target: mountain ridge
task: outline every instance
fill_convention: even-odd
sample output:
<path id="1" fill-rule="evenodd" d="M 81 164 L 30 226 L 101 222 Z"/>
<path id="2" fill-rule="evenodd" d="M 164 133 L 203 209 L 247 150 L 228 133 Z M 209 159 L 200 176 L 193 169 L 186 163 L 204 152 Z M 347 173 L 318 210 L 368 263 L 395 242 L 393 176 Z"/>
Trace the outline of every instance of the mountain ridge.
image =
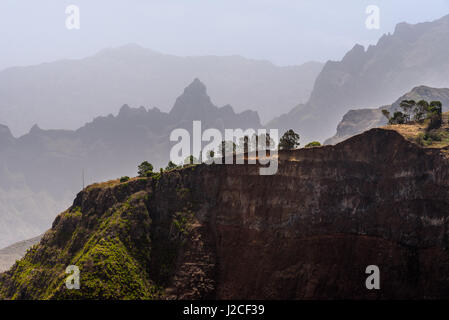
<path id="1" fill-rule="evenodd" d="M 299 101 L 307 100 L 316 77 L 322 66 L 320 63 L 306 63 L 301 66 L 291 66 L 279 67 L 267 61 L 253 60 L 237 56 L 209 56 L 181 57 L 159 53 L 139 46 L 130 45 L 103 50 L 96 54 L 82 59 L 57 61 L 34 66 L 8 68 L 0 72 L 0 122 L 7 124 L 15 136 L 25 134 L 33 124 L 38 123 L 43 129 L 61 128 L 74 130 L 98 115 L 111 113 L 111 106 L 124 104 L 155 107 L 168 112 L 179 93 L 195 78 L 200 78 L 208 84 L 208 89 L 218 105 L 232 104 L 237 112 L 249 109 L 257 111 L 265 121 L 276 115 L 277 110 L 288 110 Z"/>
<path id="2" fill-rule="evenodd" d="M 259 165 L 196 165 L 169 171 L 150 178 L 134 178 L 127 182 L 113 181 L 89 186 L 77 195 L 71 207 L 59 215 L 41 241 L 8 271 L 0 275 L 0 297 L 7 299 L 304 299 L 423 299 L 447 297 L 449 255 L 446 249 L 449 205 L 448 182 L 448 154 L 441 149 L 426 149 L 408 141 L 395 130 L 373 129 L 336 145 L 279 152 L 279 172 L 272 176 L 259 176 Z M 382 272 L 382 290 L 365 290 L 366 266 L 375 264 Z M 80 267 L 80 290 L 68 290 L 65 286 L 65 269 L 69 264 Z"/>
<path id="3" fill-rule="evenodd" d="M 351 109 L 374 108 L 382 105 L 386 105 L 411 88 L 421 85 L 432 87 L 449 87 L 449 80 L 447 76 L 449 72 L 449 64 L 446 53 L 449 46 L 449 14 L 431 22 L 414 24 L 402 23 L 398 24 L 392 34 L 384 34 L 378 41 L 376 45 L 370 45 L 366 49 L 359 44 L 353 46 L 340 61 L 328 61 L 318 76 L 308 102 L 303 105 L 299 105 L 289 112 L 293 114 L 300 114 L 300 116 L 292 119 L 284 115 L 282 119 L 276 118 L 266 126 L 270 127 L 277 126 L 283 131 L 291 128 L 299 132 L 306 142 L 313 140 L 323 141 L 334 134 L 333 130 L 346 112 Z"/>

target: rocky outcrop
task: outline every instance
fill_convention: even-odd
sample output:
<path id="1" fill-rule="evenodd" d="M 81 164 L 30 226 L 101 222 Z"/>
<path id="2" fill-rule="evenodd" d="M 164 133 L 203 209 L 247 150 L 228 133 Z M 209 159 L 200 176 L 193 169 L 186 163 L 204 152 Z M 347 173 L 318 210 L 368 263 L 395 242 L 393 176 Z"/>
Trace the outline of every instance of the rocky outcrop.
<path id="1" fill-rule="evenodd" d="M 414 88 L 409 92 L 403 95 L 393 103 L 390 105 L 383 106 L 376 109 L 358 109 L 348 111 L 343 117 L 342 121 L 338 124 L 336 135 L 326 140 L 323 144 L 335 144 L 353 136 L 359 134 L 372 128 L 381 127 L 387 125 L 387 119 L 382 114 L 382 109 L 388 110 L 392 114 L 396 111 L 400 111 L 400 103 L 404 100 L 414 100 L 417 102 L 421 100 L 429 101 L 440 101 L 443 106 L 443 112 L 449 111 L 449 89 L 445 88 L 433 88 L 426 86 L 419 86 Z"/>
<path id="2" fill-rule="evenodd" d="M 343 117 L 342 121 L 338 124 L 337 129 L 336 135 L 324 141 L 324 145 L 334 144 L 338 143 L 347 139 L 353 136 L 373 128 L 384 126 L 387 124 L 387 119 L 383 115 L 380 109 L 357 109 L 355 110 L 349 110 Z"/>
<path id="3" fill-rule="evenodd" d="M 221 131 L 227 128 L 252 128 L 257 129 L 261 127 L 259 116 L 257 112 L 249 110 L 239 113 L 235 113 L 234 109 L 229 104 L 222 107 L 218 107 L 213 104 L 210 97 L 208 96 L 206 87 L 197 77 L 184 91 L 182 95 L 178 97 L 173 107 L 168 115 L 168 119 L 169 127 L 174 126 L 181 126 L 187 123 L 187 128 L 191 128 L 193 120 L 201 120 L 203 124 L 208 127 L 215 128 Z"/>
<path id="4" fill-rule="evenodd" d="M 260 176 L 257 165 L 199 165 L 171 171 L 145 179 L 134 179 L 126 183 L 113 182 L 89 187 L 78 195 L 72 207 L 57 218 L 40 243 L 9 271 L 0 276 L 0 293 L 5 298 L 126 298 L 199 299 L 204 298 L 227 299 L 328 299 L 449 298 L 449 277 L 448 227 L 449 207 L 449 162 L 443 149 L 424 149 L 406 140 L 394 130 L 373 129 L 336 145 L 280 153 L 278 174 L 271 176 Z M 70 264 L 78 265 L 81 271 L 81 290 L 66 290 L 64 284 L 64 268 Z M 380 290 L 368 290 L 365 286 L 367 265 L 377 265 L 380 270 Z"/>

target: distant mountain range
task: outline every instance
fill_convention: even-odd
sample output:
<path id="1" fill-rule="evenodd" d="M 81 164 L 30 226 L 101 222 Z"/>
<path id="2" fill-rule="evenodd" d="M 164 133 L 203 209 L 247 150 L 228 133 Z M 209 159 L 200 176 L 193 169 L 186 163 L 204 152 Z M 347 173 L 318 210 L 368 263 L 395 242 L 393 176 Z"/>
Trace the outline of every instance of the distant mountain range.
<path id="1" fill-rule="evenodd" d="M 449 89 L 445 88 L 438 89 L 425 86 L 414 87 L 410 92 L 403 95 L 392 104 L 380 107 L 376 109 L 360 109 L 348 111 L 343 117 L 342 121 L 338 124 L 336 135 L 326 140 L 323 144 L 335 144 L 372 128 L 381 127 L 387 124 L 387 119 L 383 115 L 381 110 L 384 109 L 388 110 L 392 114 L 396 111 L 400 110 L 400 103 L 404 100 L 415 100 L 417 103 L 419 100 L 432 101 L 440 101 L 443 105 L 443 112 L 449 111 Z"/>
<path id="2" fill-rule="evenodd" d="M 202 129 L 215 128 L 222 130 L 229 128 L 262 128 L 259 117 L 256 111 L 245 111 L 237 114 L 230 105 L 219 107 L 214 105 L 208 95 L 205 85 L 196 78 L 178 98 L 170 112 L 163 112 L 158 109 L 132 108 L 125 104 L 116 116 L 110 115 L 95 118 L 93 121 L 74 131 L 66 130 L 44 130 L 35 125 L 27 134 L 15 139 L 7 126 L 0 126 L 0 203 L 0 247 L 40 234 L 47 229 L 54 217 L 73 200 L 73 195 L 82 188 L 82 172 L 85 172 L 86 184 L 127 175 L 135 177 L 137 165 L 147 159 L 157 168 L 167 166 L 171 146 L 169 135 L 174 128 L 184 128 L 192 132 L 192 120 L 202 120 Z"/>
<path id="3" fill-rule="evenodd" d="M 299 102 L 305 102 L 309 97 L 315 80 L 322 68 L 323 64 L 315 62 L 306 63 L 300 66 L 279 67 L 267 61 L 247 59 L 239 56 L 214 56 L 180 57 L 160 53 L 132 44 L 103 50 L 97 54 L 80 60 L 66 60 L 25 67 L 13 67 L 0 72 L 0 122 L 9 126 L 15 136 L 26 133 L 36 122 L 41 128 L 54 129 L 75 129 L 99 115 L 115 112 L 117 107 L 126 103 L 130 105 L 155 107 L 167 112 L 180 91 L 196 77 L 208 84 L 209 90 L 218 105 L 231 104 L 238 112 L 249 109 L 258 111 L 262 119 L 266 121 L 290 109 Z"/>
<path id="4" fill-rule="evenodd" d="M 303 141 L 318 140 L 322 141 L 335 133 L 335 127 L 345 113 L 350 109 L 373 108 L 390 103 L 415 86 L 424 85 L 432 87 L 449 87 L 449 60 L 448 56 L 449 48 L 449 15 L 435 21 L 416 24 L 401 23 L 397 25 L 393 34 L 388 34 L 381 37 L 376 45 L 369 46 L 366 51 L 362 45 L 356 45 L 345 55 L 341 61 L 328 61 L 317 78 L 309 101 L 305 104 L 300 104 L 288 113 L 279 117 L 268 123 L 268 127 L 277 127 L 283 130 L 293 128 L 301 134 Z"/>

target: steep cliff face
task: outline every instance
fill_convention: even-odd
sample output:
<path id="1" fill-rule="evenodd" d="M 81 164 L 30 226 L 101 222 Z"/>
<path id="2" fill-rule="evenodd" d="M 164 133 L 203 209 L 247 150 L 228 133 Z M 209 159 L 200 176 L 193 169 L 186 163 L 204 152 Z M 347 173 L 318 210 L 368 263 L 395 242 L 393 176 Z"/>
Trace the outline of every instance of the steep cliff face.
<path id="1" fill-rule="evenodd" d="M 138 298 L 187 299 L 215 298 L 220 299 L 403 298 L 449 298 L 449 258 L 447 234 L 449 207 L 449 163 L 446 149 L 424 149 L 406 140 L 394 130 L 374 129 L 335 145 L 280 153 L 279 173 L 272 176 L 260 176 L 257 165 L 200 165 L 172 171 L 146 179 L 134 179 L 126 183 L 113 182 L 90 186 L 78 195 L 72 207 L 58 217 L 39 245 L 35 247 L 9 271 L 0 276 L 0 294 L 5 298 Z M 81 290 L 67 290 L 64 285 L 65 267 L 72 264 L 79 266 L 81 273 Z M 366 290 L 367 265 L 377 265 L 380 270 L 381 290 Z"/>

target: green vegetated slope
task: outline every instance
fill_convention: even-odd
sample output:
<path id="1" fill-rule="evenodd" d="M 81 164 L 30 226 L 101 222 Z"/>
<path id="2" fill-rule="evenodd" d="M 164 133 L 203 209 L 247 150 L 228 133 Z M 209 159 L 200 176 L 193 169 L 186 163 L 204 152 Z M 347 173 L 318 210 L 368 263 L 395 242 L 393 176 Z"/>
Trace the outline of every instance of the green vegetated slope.
<path id="1" fill-rule="evenodd" d="M 52 228 L 44 236 L 41 243 L 30 248 L 24 258 L 16 263 L 8 272 L 0 275 L 0 297 L 4 299 L 147 299 L 161 298 L 173 270 L 178 251 L 185 241 L 190 222 L 194 220 L 188 189 L 182 188 L 173 191 L 171 196 L 177 200 L 167 204 L 163 211 L 168 214 L 151 212 L 151 199 L 158 187 L 160 174 L 156 174 L 151 178 L 136 178 L 126 182 L 114 181 L 90 186 L 78 194 L 72 207 L 58 216 L 54 222 Z M 80 270 L 81 290 L 68 290 L 65 283 L 68 276 L 65 272 L 68 265 L 76 265 Z M 158 220 L 156 227 L 151 217 L 155 214 Z M 177 175 L 177 169 L 165 174 Z"/>

